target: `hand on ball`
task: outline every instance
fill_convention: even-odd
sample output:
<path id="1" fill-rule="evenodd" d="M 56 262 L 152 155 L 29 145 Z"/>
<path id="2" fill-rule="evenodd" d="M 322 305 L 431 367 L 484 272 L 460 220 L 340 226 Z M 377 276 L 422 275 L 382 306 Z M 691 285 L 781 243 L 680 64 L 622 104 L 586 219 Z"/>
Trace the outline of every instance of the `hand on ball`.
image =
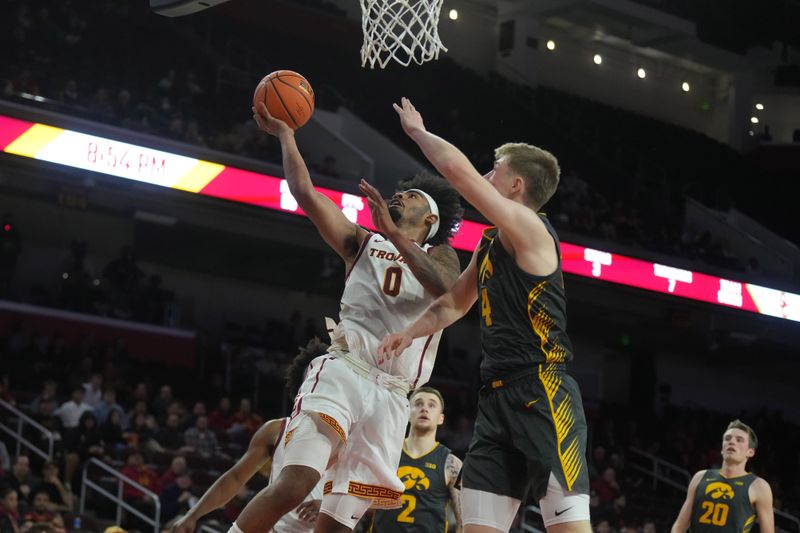
<path id="1" fill-rule="evenodd" d="M 285 122 L 272 116 L 267 109 L 266 105 L 262 102 L 258 102 L 255 107 L 252 108 L 253 113 L 253 117 L 261 130 L 276 137 L 280 137 L 289 134 L 293 134 L 294 130 L 288 126 Z"/>

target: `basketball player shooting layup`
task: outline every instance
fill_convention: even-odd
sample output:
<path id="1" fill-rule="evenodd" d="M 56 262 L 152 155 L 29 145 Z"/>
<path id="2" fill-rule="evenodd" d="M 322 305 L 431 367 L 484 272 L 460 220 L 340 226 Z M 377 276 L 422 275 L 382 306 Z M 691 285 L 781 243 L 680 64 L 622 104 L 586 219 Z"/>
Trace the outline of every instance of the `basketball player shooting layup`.
<path id="1" fill-rule="evenodd" d="M 481 302 L 480 332 L 482 353 L 481 376 L 484 386 L 480 393 L 474 435 L 464 462 L 462 485 L 462 516 L 466 533 L 507 532 L 530 486 L 539 502 L 548 533 L 590 532 L 587 467 L 585 463 L 586 425 L 580 393 L 574 379 L 566 373 L 565 365 L 572 357 L 571 343 L 566 333 L 566 303 L 557 235 L 545 217 L 536 213 L 556 191 L 560 170 L 553 154 L 527 144 L 507 144 L 497 148 L 494 169 L 482 177 L 456 147 L 425 130 L 422 118 L 408 99 L 403 98 L 402 107 L 395 104 L 404 131 L 418 144 L 427 158 L 464 197 L 496 226 L 486 229 L 468 266 L 450 291 L 436 300 L 415 323 L 382 341 L 378 354 L 389 358 L 398 356 L 418 338 L 448 326 L 467 312 L 480 294 Z"/>
<path id="2" fill-rule="evenodd" d="M 461 217 L 460 198 L 454 189 L 438 177 L 421 175 L 403 183 L 387 205 L 376 189 L 362 180 L 360 188 L 367 198 L 374 224 L 380 233 L 371 233 L 349 221 L 334 203 L 314 189 L 290 126 L 272 117 L 262 102 L 253 114 L 260 128 L 281 141 L 284 171 L 292 195 L 328 243 L 344 260 L 347 272 L 338 326 L 329 320 L 331 344 L 328 354 L 313 361 L 295 402 L 293 413 L 285 435 L 284 466 L 274 482 L 251 500 L 231 528 L 231 533 L 262 533 L 270 530 L 281 516 L 297 507 L 325 473 L 325 489 L 316 531 L 351 531 L 368 508 L 399 507 L 403 485 L 395 475 L 409 414 L 408 391 L 427 382 L 433 366 L 440 332 L 414 343 L 403 357 L 387 359 L 376 356 L 380 339 L 389 332 L 404 328 L 438 296 L 446 292 L 458 278 L 459 264 L 456 253 L 448 243 Z"/>
<path id="3" fill-rule="evenodd" d="M 721 452 L 723 463 L 721 470 L 701 470 L 693 476 L 687 491 L 687 497 L 672 528 L 672 533 L 685 533 L 689 529 L 694 533 L 748 533 L 758 518 L 760 533 L 775 533 L 771 486 L 763 479 L 745 470 L 747 461 L 754 456 L 758 444 L 756 434 L 750 427 L 738 420 L 733 420 L 723 434 Z"/>

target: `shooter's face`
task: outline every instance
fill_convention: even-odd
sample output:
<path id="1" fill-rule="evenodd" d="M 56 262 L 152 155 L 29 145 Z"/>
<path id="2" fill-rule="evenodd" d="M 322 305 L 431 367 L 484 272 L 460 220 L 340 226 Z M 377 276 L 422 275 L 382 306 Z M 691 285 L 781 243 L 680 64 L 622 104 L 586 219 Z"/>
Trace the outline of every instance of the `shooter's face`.
<path id="1" fill-rule="evenodd" d="M 397 191 L 388 202 L 388 207 L 391 218 L 396 224 L 402 220 L 406 222 L 414 222 L 418 220 L 421 222 L 425 215 L 429 214 L 430 210 L 427 200 L 416 191 Z"/>

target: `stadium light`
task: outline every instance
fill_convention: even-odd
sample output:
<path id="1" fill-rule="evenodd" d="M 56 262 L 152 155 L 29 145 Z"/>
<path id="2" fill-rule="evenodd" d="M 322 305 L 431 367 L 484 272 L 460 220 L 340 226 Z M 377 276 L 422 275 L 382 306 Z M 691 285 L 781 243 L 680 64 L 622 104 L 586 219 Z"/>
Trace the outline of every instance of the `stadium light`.
<path id="1" fill-rule="evenodd" d="M 638 78 L 643 79 L 646 77 L 646 72 L 644 68 L 640 67 L 639 69 L 638 67 L 637 74 Z"/>
<path id="2" fill-rule="evenodd" d="M 755 108 L 758 110 L 764 110 L 764 105 L 760 103 L 756 103 Z"/>
<path id="3" fill-rule="evenodd" d="M 689 92 L 691 88 L 689 83 L 686 81 L 684 81 L 681 86 L 681 89 L 685 92 Z"/>
<path id="4" fill-rule="evenodd" d="M 551 39 L 546 42 L 546 46 L 548 50 L 552 51 L 555 50 L 556 46 L 556 45 L 555 41 Z"/>
<path id="5" fill-rule="evenodd" d="M 603 64 L 602 63 L 603 60 L 601 55 L 599 54 L 595 54 L 593 58 L 593 62 L 597 65 Z"/>
<path id="6" fill-rule="evenodd" d="M 459 15 L 457 9 L 450 9 L 448 15 L 451 20 L 457 20 Z"/>
<path id="7" fill-rule="evenodd" d="M 753 116 L 750 118 L 750 122 L 754 124 L 760 123 L 758 117 Z"/>

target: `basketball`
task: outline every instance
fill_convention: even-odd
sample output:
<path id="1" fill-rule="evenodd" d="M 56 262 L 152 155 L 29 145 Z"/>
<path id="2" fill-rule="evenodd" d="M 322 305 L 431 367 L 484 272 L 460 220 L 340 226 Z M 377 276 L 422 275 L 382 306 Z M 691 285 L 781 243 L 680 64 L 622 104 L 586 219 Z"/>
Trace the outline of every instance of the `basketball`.
<path id="1" fill-rule="evenodd" d="M 310 84 L 301 74 L 288 70 L 279 70 L 271 73 L 262 79 L 256 88 L 253 100 L 254 106 L 258 101 L 263 101 L 272 116 L 285 122 L 294 129 L 302 127 L 310 118 L 314 110 L 315 102 L 313 89 Z"/>

